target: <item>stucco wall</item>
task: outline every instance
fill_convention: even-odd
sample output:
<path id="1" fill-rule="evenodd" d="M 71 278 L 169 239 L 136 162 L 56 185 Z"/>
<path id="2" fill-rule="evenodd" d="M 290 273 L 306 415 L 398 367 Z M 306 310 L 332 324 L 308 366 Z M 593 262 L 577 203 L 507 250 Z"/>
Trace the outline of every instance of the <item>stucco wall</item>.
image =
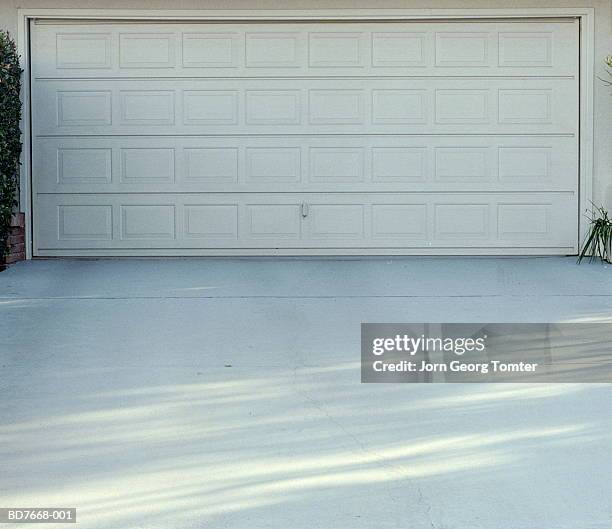
<path id="1" fill-rule="evenodd" d="M 447 0 L 434 2 L 421 0 L 271 0 L 78 0 L 0 0 L 0 26 L 16 34 L 17 8 L 55 8 L 172 9 L 304 9 L 345 8 L 496 8 L 561 7 L 595 7 L 595 26 L 596 30 L 595 53 L 596 62 L 595 75 L 604 76 L 603 58 L 612 53 L 612 2 L 608 0 L 530 0 Z M 594 150 L 594 199 L 596 203 L 605 203 L 608 207 L 612 207 L 612 88 L 604 86 L 598 79 L 595 83 Z"/>

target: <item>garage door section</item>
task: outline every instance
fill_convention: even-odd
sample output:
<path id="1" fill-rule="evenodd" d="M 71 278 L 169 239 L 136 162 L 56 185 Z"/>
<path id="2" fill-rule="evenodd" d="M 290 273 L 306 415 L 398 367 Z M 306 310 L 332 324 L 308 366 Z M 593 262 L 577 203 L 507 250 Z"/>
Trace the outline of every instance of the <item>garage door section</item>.
<path id="1" fill-rule="evenodd" d="M 561 20 L 552 22 L 320 23 L 183 24 L 39 22 L 33 26 L 32 42 L 34 251 L 38 256 L 250 254 L 257 253 L 434 253 L 565 254 L 577 251 L 578 184 L 578 22 Z"/>

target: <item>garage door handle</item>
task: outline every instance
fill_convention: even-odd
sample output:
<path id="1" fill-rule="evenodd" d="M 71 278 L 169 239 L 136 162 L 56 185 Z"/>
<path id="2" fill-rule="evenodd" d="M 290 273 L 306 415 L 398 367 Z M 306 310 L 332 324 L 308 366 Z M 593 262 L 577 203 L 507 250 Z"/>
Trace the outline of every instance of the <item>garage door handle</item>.
<path id="1" fill-rule="evenodd" d="M 308 205 L 307 203 L 303 202 L 301 205 L 301 213 L 302 217 L 306 218 L 308 215 L 309 210 Z"/>

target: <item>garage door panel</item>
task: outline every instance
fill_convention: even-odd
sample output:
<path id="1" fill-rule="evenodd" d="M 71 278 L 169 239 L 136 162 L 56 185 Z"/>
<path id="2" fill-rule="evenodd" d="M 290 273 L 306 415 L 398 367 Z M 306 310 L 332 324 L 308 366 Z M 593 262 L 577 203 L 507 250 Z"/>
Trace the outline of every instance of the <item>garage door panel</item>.
<path id="1" fill-rule="evenodd" d="M 92 23 L 52 21 L 35 24 L 32 36 L 33 204 L 35 255 L 188 255 L 270 253 L 573 253 L 577 250 L 578 192 L 578 23 L 574 20 L 532 20 L 512 21 L 252 23 Z"/>
<path id="2" fill-rule="evenodd" d="M 255 244 L 262 244 L 262 240 L 267 240 L 265 244 L 269 245 L 270 240 L 276 241 L 282 240 L 284 245 L 292 241 L 294 245 L 302 238 L 301 205 L 298 196 L 291 199 L 285 199 L 277 203 L 266 200 L 261 203 L 250 203 L 253 199 L 248 199 L 244 207 L 246 214 L 243 219 L 245 238 Z"/>
<path id="3" fill-rule="evenodd" d="M 174 193 L 191 192 L 298 192 L 462 191 L 577 191 L 578 166 L 576 155 L 577 138 L 569 136 L 470 136 L 460 137 L 438 136 L 425 139 L 421 137 L 272 137 L 172 137 L 138 138 L 54 137 L 36 139 L 34 169 L 37 176 L 35 186 L 38 193 L 130 193 L 147 192 L 153 184 L 158 192 Z"/>
<path id="4" fill-rule="evenodd" d="M 477 248 L 530 247 L 575 250 L 574 234 L 577 229 L 577 216 L 567 214 L 575 199 L 572 193 L 506 194 L 453 195 L 444 193 L 415 195 L 382 193 L 377 195 L 343 194 L 325 196 L 304 194 L 233 194 L 177 195 L 170 204 L 167 197 L 154 195 L 42 195 L 36 213 L 36 238 L 39 255 L 46 255 L 46 250 L 84 250 L 106 248 L 112 256 L 113 249 L 140 248 L 272 248 L 279 247 L 304 248 L 338 248 L 417 247 L 460 248 L 468 240 Z"/>
<path id="5" fill-rule="evenodd" d="M 40 81 L 34 96 L 35 133 L 39 135 L 148 135 L 279 134 L 361 134 L 366 130 L 371 134 L 462 134 L 467 124 L 472 134 L 519 133 L 577 133 L 577 106 L 567 104 L 577 99 L 577 83 L 569 80 L 516 80 L 512 79 L 452 80 L 362 80 L 357 84 L 351 80 L 198 80 L 185 81 L 59 81 Z"/>
<path id="6" fill-rule="evenodd" d="M 321 24 L 285 23 L 233 24 L 229 27 L 217 24 L 182 25 L 178 24 L 68 24 L 38 23 L 34 36 L 34 73 L 36 77 L 61 78 L 98 77 L 261 77 L 304 75 L 337 76 L 339 68 L 346 76 L 404 76 L 408 75 L 461 76 L 469 75 L 465 68 L 480 68 L 485 75 L 575 75 L 577 60 L 577 35 L 571 22 L 563 21 L 552 23 L 535 21 L 497 23 L 489 22 L 446 22 L 407 24 L 399 22 L 338 24 L 330 22 Z"/>

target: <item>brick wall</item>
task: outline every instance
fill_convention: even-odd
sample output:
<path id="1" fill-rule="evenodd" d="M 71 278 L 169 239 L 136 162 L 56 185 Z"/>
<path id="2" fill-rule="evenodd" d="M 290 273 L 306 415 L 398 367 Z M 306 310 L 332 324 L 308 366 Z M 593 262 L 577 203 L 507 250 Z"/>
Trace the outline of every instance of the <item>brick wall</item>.
<path id="1" fill-rule="evenodd" d="M 4 259 L 5 264 L 12 264 L 25 259 L 25 215 L 22 213 L 14 214 L 11 220 L 11 228 L 8 239 L 9 249 L 9 254 Z M 0 257 L 0 265 L 2 259 Z"/>

